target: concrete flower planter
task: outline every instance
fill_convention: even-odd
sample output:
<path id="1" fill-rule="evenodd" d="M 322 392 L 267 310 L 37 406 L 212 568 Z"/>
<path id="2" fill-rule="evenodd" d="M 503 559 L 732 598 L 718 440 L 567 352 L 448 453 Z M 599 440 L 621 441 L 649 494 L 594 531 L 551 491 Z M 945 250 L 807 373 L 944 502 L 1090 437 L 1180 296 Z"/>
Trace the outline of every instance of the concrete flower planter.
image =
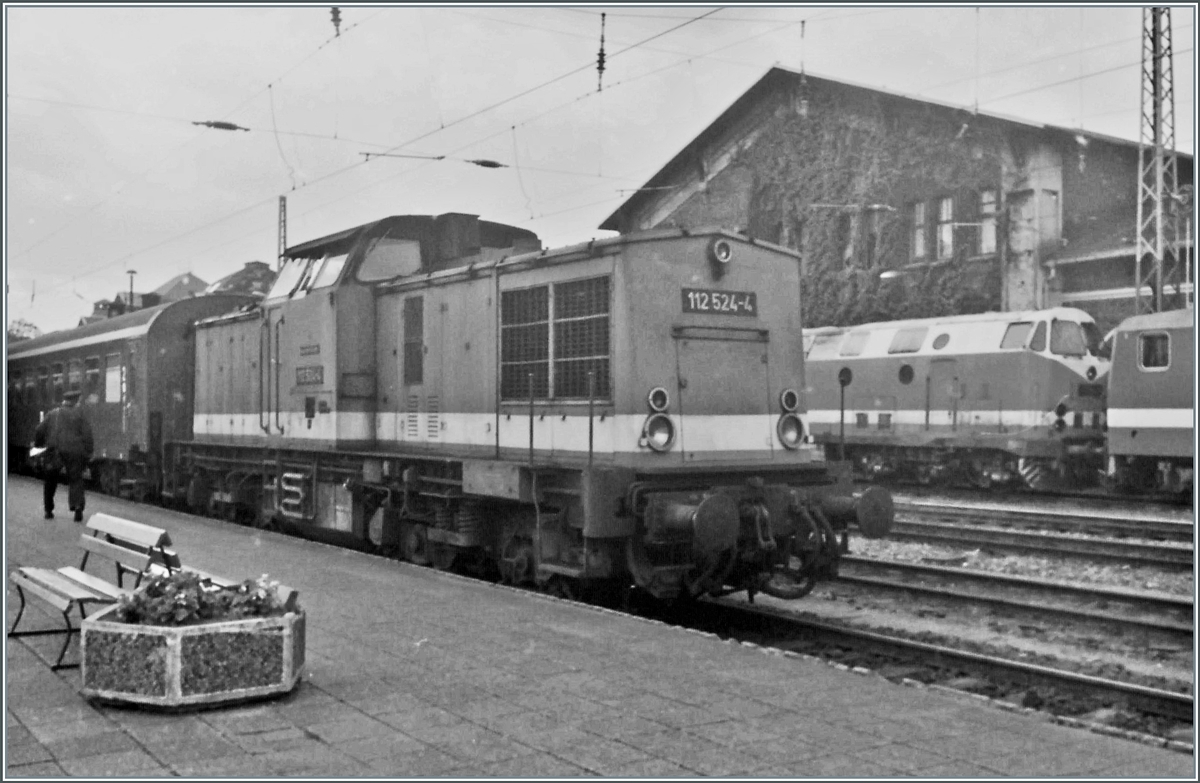
<path id="1" fill-rule="evenodd" d="M 210 706 L 286 693 L 297 684 L 305 659 L 305 616 L 302 611 L 276 616 L 172 627 L 127 624 L 116 619 L 116 604 L 83 620 L 81 642 L 83 692 L 88 698 L 165 707 Z"/>

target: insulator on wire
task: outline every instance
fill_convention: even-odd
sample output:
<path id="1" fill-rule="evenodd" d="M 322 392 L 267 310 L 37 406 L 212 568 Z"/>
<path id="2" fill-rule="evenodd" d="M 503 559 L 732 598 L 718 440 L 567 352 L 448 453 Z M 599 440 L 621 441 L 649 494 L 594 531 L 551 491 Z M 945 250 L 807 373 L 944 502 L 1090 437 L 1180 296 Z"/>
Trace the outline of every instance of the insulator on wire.
<path id="1" fill-rule="evenodd" d="M 335 28 L 335 37 L 340 36 L 340 23 L 341 19 L 340 14 L 340 9 L 337 7 L 331 7 L 331 16 L 332 22 Z"/>
<path id="2" fill-rule="evenodd" d="M 601 17 L 602 27 L 600 41 L 600 46 L 597 63 L 598 77 L 598 91 L 602 91 L 602 83 L 603 73 L 605 69 L 605 24 L 606 14 L 602 12 Z"/>

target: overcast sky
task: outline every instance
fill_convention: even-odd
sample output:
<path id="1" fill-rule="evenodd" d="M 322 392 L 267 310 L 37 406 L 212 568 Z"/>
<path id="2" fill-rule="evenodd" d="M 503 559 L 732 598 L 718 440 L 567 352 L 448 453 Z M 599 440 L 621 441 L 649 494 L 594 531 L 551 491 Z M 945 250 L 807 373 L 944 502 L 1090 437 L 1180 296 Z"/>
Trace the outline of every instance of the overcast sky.
<path id="1" fill-rule="evenodd" d="M 1142 9 L 1136 7 L 700 6 L 363 6 L 342 8 L 338 37 L 328 7 L 25 7 L 5 6 L 5 245 L 9 321 L 25 317 L 46 331 L 72 327 L 96 300 L 127 289 L 132 268 L 137 291 L 151 291 L 176 274 L 190 271 L 210 283 L 252 260 L 275 262 L 279 195 L 287 195 L 289 245 L 394 214 L 463 212 L 532 229 L 549 248 L 609 235 L 597 225 L 775 64 L 819 75 L 1045 123 L 1084 128 L 1134 140 L 1138 138 Z M 1180 6 L 1172 11 L 1178 149 L 1193 153 L 1194 8 Z M 606 13 L 603 91 L 596 90 L 602 11 Z M 250 129 L 230 132 L 192 124 L 220 120 Z M 467 159 L 490 159 L 507 168 L 478 168 Z M 446 158 L 363 157 L 364 152 Z"/>

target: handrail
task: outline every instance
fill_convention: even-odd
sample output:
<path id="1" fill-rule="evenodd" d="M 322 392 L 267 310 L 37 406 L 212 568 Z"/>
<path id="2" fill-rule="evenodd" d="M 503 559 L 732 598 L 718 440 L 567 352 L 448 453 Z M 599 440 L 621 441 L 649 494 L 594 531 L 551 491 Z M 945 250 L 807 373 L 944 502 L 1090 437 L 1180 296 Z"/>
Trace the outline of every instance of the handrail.
<path id="1" fill-rule="evenodd" d="M 259 382 L 259 424 L 264 433 L 270 434 L 269 414 L 267 413 L 266 404 L 267 385 L 269 381 L 270 343 L 268 334 L 269 328 L 269 317 L 260 325 L 260 343 L 259 366 L 260 375 Z M 264 350 L 267 358 L 264 361 Z"/>
<path id="2" fill-rule="evenodd" d="M 284 434 L 284 429 L 280 423 L 280 409 L 282 406 L 281 402 L 280 385 L 281 366 L 280 355 L 280 328 L 283 323 L 282 313 L 275 324 L 275 358 L 274 362 L 275 374 L 275 390 L 276 402 L 274 414 L 275 416 L 275 425 L 280 434 Z"/>

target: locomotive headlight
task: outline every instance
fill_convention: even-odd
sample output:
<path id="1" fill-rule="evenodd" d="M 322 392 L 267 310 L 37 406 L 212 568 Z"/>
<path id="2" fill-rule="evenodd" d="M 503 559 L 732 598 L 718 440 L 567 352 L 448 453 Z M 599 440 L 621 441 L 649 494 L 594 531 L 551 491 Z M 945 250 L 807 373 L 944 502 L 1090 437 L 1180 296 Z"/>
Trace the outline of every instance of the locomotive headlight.
<path id="1" fill-rule="evenodd" d="M 732 244 L 727 239 L 721 238 L 716 238 L 709 244 L 709 256 L 713 263 L 719 267 L 724 267 L 730 262 L 733 252 Z"/>
<path id="2" fill-rule="evenodd" d="M 661 387 L 655 387 L 650 392 L 647 399 L 650 409 L 655 412 L 662 412 L 666 410 L 669 405 L 670 399 L 669 394 L 665 388 Z"/>
<path id="3" fill-rule="evenodd" d="M 655 413 L 648 417 L 644 425 L 643 436 L 648 446 L 658 452 L 664 452 L 670 449 L 673 444 L 675 436 L 675 430 L 673 424 L 668 416 L 662 413 Z"/>
<path id="4" fill-rule="evenodd" d="M 803 440 L 804 436 L 804 427 L 800 417 L 793 413 L 785 413 L 779 419 L 777 425 L 777 434 L 782 444 L 789 449 L 798 449 Z"/>
<path id="5" fill-rule="evenodd" d="M 796 391 L 792 389 L 785 389 L 780 396 L 780 403 L 783 410 L 787 412 L 791 412 L 795 411 L 799 403 L 799 397 Z"/>

